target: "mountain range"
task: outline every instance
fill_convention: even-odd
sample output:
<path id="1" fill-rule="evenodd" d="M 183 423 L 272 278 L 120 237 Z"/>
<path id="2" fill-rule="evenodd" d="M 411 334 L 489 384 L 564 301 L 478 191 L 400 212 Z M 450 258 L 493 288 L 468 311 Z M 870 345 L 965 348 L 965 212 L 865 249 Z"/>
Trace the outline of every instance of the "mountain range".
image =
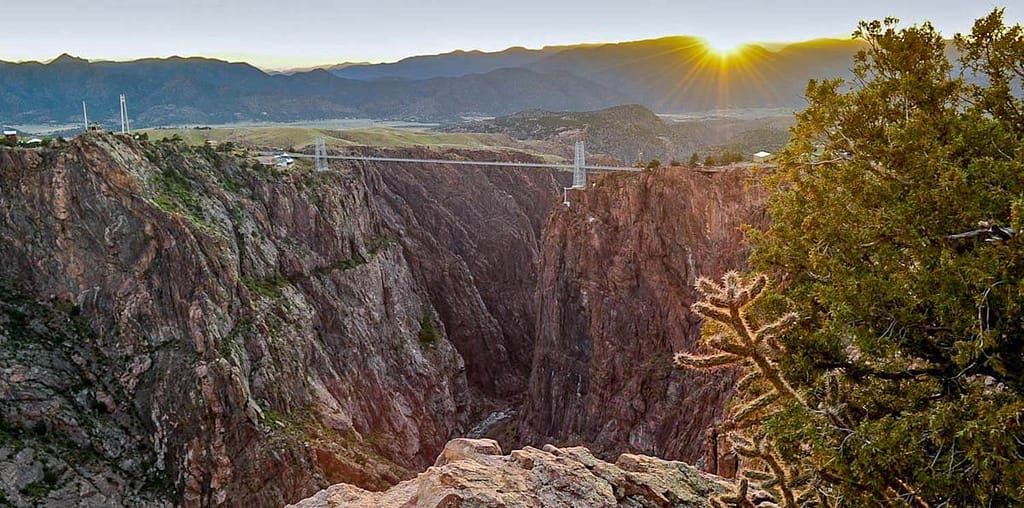
<path id="1" fill-rule="evenodd" d="M 466 117 L 502 116 L 525 110 L 587 111 L 636 102 L 660 113 L 696 112 L 732 108 L 799 108 L 803 94 L 808 78 L 845 76 L 859 45 L 856 41 L 820 40 L 788 45 L 776 50 L 748 44 L 729 57 L 720 56 L 695 37 L 670 37 L 622 43 L 550 47 L 537 50 L 513 48 L 498 52 L 459 51 L 445 54 L 415 57 L 388 64 L 352 64 L 288 73 L 269 73 L 247 64 L 200 58 L 145 59 L 127 62 L 87 61 L 64 54 L 51 62 L 0 63 L 0 124 L 81 122 L 81 100 L 90 103 L 90 117 L 111 126 L 118 123 L 117 94 L 126 93 L 135 126 L 220 123 L 247 121 L 289 121 L 354 117 L 452 123 Z"/>

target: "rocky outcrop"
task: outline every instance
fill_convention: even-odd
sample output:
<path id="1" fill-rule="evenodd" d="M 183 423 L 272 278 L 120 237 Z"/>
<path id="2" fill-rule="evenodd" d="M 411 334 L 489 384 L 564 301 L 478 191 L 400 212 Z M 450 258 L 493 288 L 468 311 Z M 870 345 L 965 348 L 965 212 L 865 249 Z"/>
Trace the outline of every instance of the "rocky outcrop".
<path id="1" fill-rule="evenodd" d="M 588 190 L 571 194 L 572 206 L 555 211 L 545 228 L 537 300 L 539 322 L 530 383 L 518 434 L 525 443 L 587 444 L 603 457 L 629 451 L 694 462 L 701 460 L 705 445 L 705 429 L 719 417 L 734 380 L 728 373 L 687 372 L 672 368 L 672 352 L 694 349 L 701 322 L 688 308 L 695 300 L 694 281 L 699 276 L 715 276 L 744 264 L 741 225 L 765 225 L 764 192 L 749 182 L 746 170 L 700 173 L 681 168 L 668 168 L 653 172 L 600 177 Z"/>
<path id="2" fill-rule="evenodd" d="M 351 485 L 335 485 L 293 506 L 297 508 L 323 508 L 341 506 L 356 508 L 401 507 L 445 508 L 450 507 L 624 507 L 707 507 L 709 497 L 726 489 L 729 484 L 716 477 L 698 472 L 692 465 L 639 455 L 622 454 L 613 464 L 597 459 L 586 448 L 558 448 L 548 445 L 542 450 L 528 447 L 503 456 L 494 441 L 461 439 L 450 442 L 435 467 L 384 492 L 369 492 Z"/>
<path id="3" fill-rule="evenodd" d="M 0 150 L 0 280 L 39 314 L 80 324 L 73 335 L 19 318 L 0 322 L 2 436 L 15 436 L 0 443 L 0 470 L 30 469 L 40 474 L 0 475 L 0 490 L 17 504 L 58 503 L 65 498 L 64 482 L 83 478 L 82 492 L 98 492 L 101 505 L 170 501 L 188 505 L 279 505 L 341 480 L 380 489 L 429 466 L 449 438 L 465 431 L 474 410 L 471 393 L 502 395 L 522 388 L 528 370 L 517 338 L 529 332 L 531 272 L 540 224 L 554 198 L 555 179 L 544 172 L 407 168 L 408 175 L 389 174 L 390 167 L 351 164 L 322 175 L 304 168 L 279 173 L 205 147 L 190 149 L 178 143 L 150 144 L 93 133 L 45 151 Z M 73 466 L 68 454 L 78 449 L 96 471 Z M 473 182 L 469 190 L 455 191 L 455 182 Z"/>
<path id="4" fill-rule="evenodd" d="M 158 458 L 146 434 L 143 419 L 131 408 L 117 402 L 123 398 L 125 387 L 102 353 L 95 348 L 96 341 L 88 327 L 69 307 L 41 304 L 0 284 L 0 505 L 31 505 L 44 500 L 48 505 L 99 507 L 128 505 L 149 506 L 171 505 L 164 476 L 155 468 Z"/>

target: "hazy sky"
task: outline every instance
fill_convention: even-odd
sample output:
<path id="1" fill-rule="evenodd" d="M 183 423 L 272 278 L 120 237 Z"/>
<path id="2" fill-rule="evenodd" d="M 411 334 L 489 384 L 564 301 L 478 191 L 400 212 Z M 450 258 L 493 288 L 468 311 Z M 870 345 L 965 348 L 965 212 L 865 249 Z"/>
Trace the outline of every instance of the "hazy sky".
<path id="1" fill-rule="evenodd" d="M 699 35 L 722 45 L 751 41 L 789 41 L 820 37 L 848 37 L 858 20 L 896 16 L 909 23 L 930 20 L 946 35 L 969 30 L 972 21 L 997 6 L 1006 7 L 1007 20 L 1020 23 L 1024 17 L 1024 0 L 765 0 L 369 0 L 46 0 L 40 1 L 4 0 L 0 18 L 0 60 L 48 60 L 64 52 L 92 59 L 126 59 L 150 56 L 197 55 L 248 61 L 264 67 L 282 67 L 346 61 L 392 61 L 407 56 L 463 49 L 499 50 L 509 46 L 541 47 L 545 45 L 631 40 L 672 35 Z"/>

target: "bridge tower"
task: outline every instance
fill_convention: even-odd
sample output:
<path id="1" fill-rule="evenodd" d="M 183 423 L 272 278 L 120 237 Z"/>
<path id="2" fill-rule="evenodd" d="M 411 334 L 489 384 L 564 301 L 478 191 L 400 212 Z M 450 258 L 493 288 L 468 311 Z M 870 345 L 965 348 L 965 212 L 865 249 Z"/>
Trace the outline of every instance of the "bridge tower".
<path id="1" fill-rule="evenodd" d="M 315 171 L 319 172 L 328 171 L 328 162 L 325 141 L 321 135 L 315 138 L 314 163 Z"/>
<path id="2" fill-rule="evenodd" d="M 119 100 L 120 102 L 121 130 L 121 134 L 131 134 L 130 120 L 128 114 L 126 98 L 126 94 L 120 94 Z"/>
<path id="3" fill-rule="evenodd" d="M 577 141 L 575 144 L 575 151 L 573 169 L 573 183 L 571 187 L 563 188 L 563 203 L 566 207 L 570 207 L 569 195 L 568 191 L 572 189 L 584 190 L 586 187 L 587 176 L 586 171 L 585 146 L 583 141 Z"/>
<path id="4" fill-rule="evenodd" d="M 583 141 L 576 141 L 575 146 L 574 171 L 573 176 L 573 183 L 572 188 L 578 189 L 582 189 L 586 187 L 587 177 L 586 170 L 585 149 L 585 145 Z"/>

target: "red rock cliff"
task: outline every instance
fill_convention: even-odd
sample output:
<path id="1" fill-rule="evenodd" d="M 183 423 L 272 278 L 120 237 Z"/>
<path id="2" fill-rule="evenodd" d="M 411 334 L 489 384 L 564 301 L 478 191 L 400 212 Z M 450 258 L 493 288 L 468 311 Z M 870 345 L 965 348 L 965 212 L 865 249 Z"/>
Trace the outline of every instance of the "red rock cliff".
<path id="1" fill-rule="evenodd" d="M 717 276 L 730 269 L 744 266 L 741 224 L 765 225 L 764 192 L 748 183 L 746 170 L 707 174 L 680 168 L 668 168 L 653 172 L 601 176 L 585 191 L 571 194 L 572 206 L 554 211 L 545 228 L 537 294 L 538 328 L 530 382 L 519 434 L 526 443 L 584 444 L 607 456 L 627 451 L 696 462 L 704 449 L 704 429 L 718 418 L 733 381 L 729 376 L 680 371 L 671 367 L 672 352 L 692 349 L 699 336 L 700 320 L 688 310 L 695 297 L 693 285 L 697 276 Z"/>
<path id="2" fill-rule="evenodd" d="M 693 346 L 700 325 L 689 312 L 693 279 L 742 265 L 739 224 L 763 224 L 761 192 L 745 186 L 743 173 L 700 174 L 681 169 L 598 177 L 593 188 L 574 194 L 572 208 L 558 206 L 558 175 L 537 171 L 465 167 L 350 163 L 322 175 L 303 168 L 278 173 L 223 152 L 171 143 L 141 143 L 109 135 L 93 134 L 44 150 L 0 150 L 0 472 L 0 493 L 16 504 L 117 506 L 143 504 L 278 506 L 340 481 L 380 490 L 429 466 L 449 438 L 460 436 L 484 413 L 525 401 L 519 417 L 518 442 L 591 445 L 605 457 L 626 451 L 694 461 L 703 446 L 702 431 L 719 413 L 731 380 L 672 370 L 671 352 Z M 436 154 L 423 149 L 386 154 L 422 157 L 512 157 L 505 152 Z"/>
<path id="3" fill-rule="evenodd" d="M 393 164 L 368 174 L 368 186 L 389 228 L 397 232 L 413 271 L 427 289 L 452 342 L 466 360 L 466 376 L 477 401 L 487 407 L 486 400 L 501 400 L 522 394 L 529 376 L 536 322 L 533 295 L 537 280 L 537 266 L 542 225 L 558 200 L 555 175 L 542 170 L 518 170 Z M 445 156 L 469 156 L 483 160 L 502 160 L 508 153 L 478 150 L 465 154 L 449 154 Z M 430 157 L 423 150 L 406 152 L 415 157 Z"/>
<path id="4" fill-rule="evenodd" d="M 130 505 L 159 498 L 186 505 L 280 506 L 340 480 L 381 489 L 430 465 L 449 438 L 466 431 L 477 399 L 520 392 L 527 377 L 532 318 L 532 279 L 541 222 L 555 202 L 556 182 L 550 173 L 464 168 L 348 164 L 324 175 L 301 169 L 280 173 L 207 148 L 192 149 L 177 143 L 143 143 L 103 134 L 90 134 L 53 149 L 0 150 L 0 360 L 0 437 L 14 436 L 13 447 L 0 447 L 0 468 L 18 472 L 0 479 L 2 494 L 17 503 Z"/>

